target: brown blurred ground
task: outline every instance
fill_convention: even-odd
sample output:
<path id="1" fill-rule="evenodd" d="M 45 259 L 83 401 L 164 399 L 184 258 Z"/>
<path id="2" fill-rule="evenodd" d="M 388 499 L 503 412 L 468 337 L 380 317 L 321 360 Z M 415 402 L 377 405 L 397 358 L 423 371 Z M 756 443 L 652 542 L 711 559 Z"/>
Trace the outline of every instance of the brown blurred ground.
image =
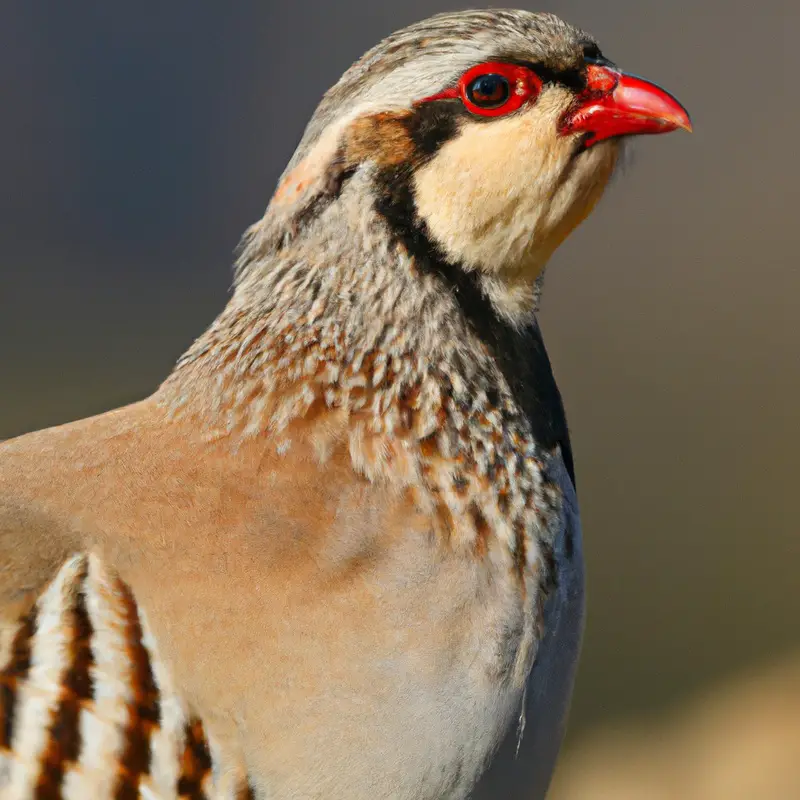
<path id="1" fill-rule="evenodd" d="M 553 259 L 544 298 L 543 325 L 572 426 L 589 573 L 589 619 L 570 737 L 639 714 L 656 714 L 732 675 L 800 646 L 798 571 L 800 544 L 797 494 L 800 421 L 798 214 L 800 195 L 797 152 L 800 123 L 796 55 L 800 8 L 796 0 L 658 0 L 554 0 L 547 7 L 596 34 L 611 59 L 670 88 L 693 113 L 696 134 L 652 138 L 636 144 L 634 158 L 599 209 Z M 238 3 L 178 0 L 169 3 L 13 2 L 0 6 L 0 438 L 106 409 L 149 393 L 226 300 L 233 250 L 243 229 L 260 215 L 318 97 L 354 58 L 392 29 L 436 11 L 467 4 L 448 0 L 340 0 L 244 0 Z"/>
<path id="2" fill-rule="evenodd" d="M 747 800 L 790 800 L 800 797 L 800 656 L 730 682 L 693 700 L 687 707 L 637 724 L 604 728 L 585 738 L 562 759 L 549 800 Z"/>

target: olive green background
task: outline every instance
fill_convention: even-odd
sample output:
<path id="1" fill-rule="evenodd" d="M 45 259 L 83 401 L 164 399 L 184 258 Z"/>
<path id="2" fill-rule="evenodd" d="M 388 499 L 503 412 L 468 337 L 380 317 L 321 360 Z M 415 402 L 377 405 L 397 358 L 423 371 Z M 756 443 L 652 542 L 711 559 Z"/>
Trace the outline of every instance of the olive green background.
<path id="1" fill-rule="evenodd" d="M 595 214 L 556 255 L 549 271 L 542 315 L 543 329 L 571 421 L 588 563 L 589 619 L 570 735 L 575 736 L 602 722 L 665 708 L 725 677 L 800 647 L 798 502 L 800 270 L 798 266 L 800 109 L 796 55 L 800 10 L 797 0 L 664 2 L 641 0 L 554 0 L 547 8 L 595 33 L 607 55 L 623 67 L 659 82 L 678 96 L 692 112 L 696 133 L 643 139 Z M 0 3 L 0 438 L 87 415 L 147 395 L 225 302 L 237 237 L 261 212 L 321 93 L 368 47 L 400 25 L 460 4 L 417 0 L 389 4 L 366 0 L 274 2 L 40 2 Z"/>

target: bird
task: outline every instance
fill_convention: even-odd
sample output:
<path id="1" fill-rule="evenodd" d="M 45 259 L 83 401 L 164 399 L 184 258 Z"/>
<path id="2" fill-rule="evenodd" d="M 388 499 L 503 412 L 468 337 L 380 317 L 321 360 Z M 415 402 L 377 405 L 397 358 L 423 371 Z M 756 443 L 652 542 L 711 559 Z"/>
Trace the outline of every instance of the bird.
<path id="1" fill-rule="evenodd" d="M 322 98 L 262 217 L 243 235 L 230 300 L 149 397 L 106 413 L 10 439 L 0 444 L 0 797 L 7 799 L 249 798 L 305 800 L 544 797 L 563 737 L 584 626 L 584 570 L 575 471 L 564 409 L 536 316 L 543 275 L 550 256 L 600 200 L 629 137 L 692 128 L 686 109 L 668 92 L 615 66 L 591 35 L 550 14 L 511 10 L 477 10 L 436 15 L 390 35 L 353 64 Z"/>

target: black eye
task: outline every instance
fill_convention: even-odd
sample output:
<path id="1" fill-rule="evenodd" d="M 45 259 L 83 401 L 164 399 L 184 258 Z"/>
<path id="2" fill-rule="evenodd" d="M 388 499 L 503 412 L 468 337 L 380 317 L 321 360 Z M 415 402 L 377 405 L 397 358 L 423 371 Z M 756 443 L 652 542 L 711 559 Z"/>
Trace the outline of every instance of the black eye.
<path id="1" fill-rule="evenodd" d="M 497 74 L 487 74 L 476 77 L 467 87 L 466 93 L 469 100 L 480 108 L 496 108 L 504 104 L 510 96 L 510 89 L 508 80 L 504 76 Z"/>

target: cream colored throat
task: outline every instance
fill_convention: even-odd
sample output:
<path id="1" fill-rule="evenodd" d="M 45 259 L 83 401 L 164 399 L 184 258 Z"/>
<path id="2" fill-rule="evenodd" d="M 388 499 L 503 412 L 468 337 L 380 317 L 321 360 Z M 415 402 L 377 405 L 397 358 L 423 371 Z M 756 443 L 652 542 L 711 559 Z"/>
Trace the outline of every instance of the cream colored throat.
<path id="1" fill-rule="evenodd" d="M 593 209 L 611 177 L 618 156 L 615 142 L 603 143 L 576 156 L 576 139 L 557 134 L 558 119 L 573 96 L 565 89 L 554 88 L 544 92 L 531 110 L 505 119 L 466 123 L 457 137 L 444 144 L 436 156 L 415 174 L 414 189 L 418 211 L 436 243 L 444 249 L 450 259 L 508 281 L 520 297 L 523 285 L 530 287 L 540 275 L 553 252 Z"/>

